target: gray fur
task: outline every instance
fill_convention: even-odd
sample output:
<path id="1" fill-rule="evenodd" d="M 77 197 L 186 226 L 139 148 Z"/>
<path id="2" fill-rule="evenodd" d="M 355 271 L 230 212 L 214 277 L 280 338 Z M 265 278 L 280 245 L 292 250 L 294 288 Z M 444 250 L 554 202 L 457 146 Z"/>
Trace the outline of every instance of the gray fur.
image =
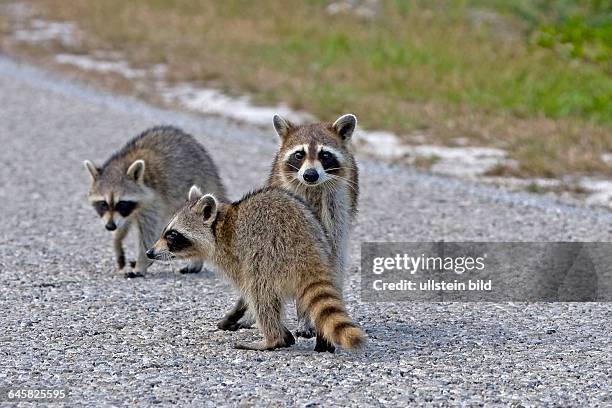
<path id="1" fill-rule="evenodd" d="M 108 203 L 115 204 L 123 199 L 138 202 L 138 207 L 129 216 L 124 218 L 116 211 L 108 211 L 102 216 L 103 222 L 113 221 L 118 227 L 113 234 L 113 246 L 116 255 L 118 268 L 123 274 L 125 266 L 125 258 L 122 243 L 131 227 L 138 232 L 138 254 L 134 272 L 127 272 L 127 276 L 136 276 L 144 274 L 151 263 L 144 253 L 154 243 L 163 227 L 168 222 L 171 215 L 184 204 L 187 192 L 193 184 L 198 184 L 207 192 L 213 193 L 220 197 L 225 197 L 225 190 L 221 182 L 216 166 L 204 148 L 193 137 L 174 127 L 155 127 L 145 131 L 131 140 L 99 167 L 95 167 L 89 160 L 84 163 L 90 175 L 92 183 L 89 192 L 89 197 L 92 202 L 102 199 Z M 188 269 L 192 271 L 202 264 L 195 262 Z"/>

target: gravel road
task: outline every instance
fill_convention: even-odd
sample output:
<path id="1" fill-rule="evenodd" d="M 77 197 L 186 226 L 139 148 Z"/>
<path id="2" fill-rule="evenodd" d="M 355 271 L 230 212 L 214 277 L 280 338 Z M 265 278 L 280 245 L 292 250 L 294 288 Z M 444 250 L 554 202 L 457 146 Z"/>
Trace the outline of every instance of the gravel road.
<path id="1" fill-rule="evenodd" d="M 275 148 L 274 130 L 253 128 L 214 117 L 202 117 L 159 109 L 132 99 L 105 94 L 0 56 L 0 192 L 2 229 L 0 235 L 0 386 L 35 386 L 69 388 L 71 405 L 174 404 L 201 406 L 270 405 L 305 406 L 428 405 L 518 405 L 611 406 L 612 306 L 605 303 L 553 304 L 492 303 L 362 303 L 359 299 L 359 244 L 364 241 L 492 240 L 501 241 L 612 240 L 612 215 L 602 210 L 566 206 L 541 196 L 509 193 L 493 188 L 372 162 L 361 158 L 362 175 L 360 213 L 353 240 L 348 295 L 349 311 L 367 332 L 371 341 L 362 353 L 314 354 L 314 340 L 300 340 L 292 349 L 263 353 L 234 350 L 231 345 L 259 337 L 254 329 L 232 333 L 216 331 L 215 323 L 234 300 L 230 287 L 210 271 L 193 276 L 177 276 L 165 265 L 156 265 L 145 279 L 128 280 L 114 275 L 110 238 L 85 200 L 89 179 L 81 163 L 83 159 L 102 160 L 131 136 L 154 124 L 174 124 L 195 135 L 213 155 L 234 198 L 263 182 Z M 295 327 L 295 319 L 288 319 L 290 329 Z"/>

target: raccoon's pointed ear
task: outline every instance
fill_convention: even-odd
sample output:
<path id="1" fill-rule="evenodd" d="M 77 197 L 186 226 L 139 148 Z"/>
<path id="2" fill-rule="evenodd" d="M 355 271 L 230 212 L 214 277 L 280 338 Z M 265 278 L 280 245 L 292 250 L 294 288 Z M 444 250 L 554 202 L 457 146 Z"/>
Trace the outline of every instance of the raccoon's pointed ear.
<path id="1" fill-rule="evenodd" d="M 216 198 L 210 194 L 206 194 L 198 199 L 198 200 L 191 209 L 196 213 L 194 214 L 200 215 L 203 219 L 205 223 L 212 223 L 216 219 L 217 213 L 217 208 L 218 204 Z"/>
<path id="2" fill-rule="evenodd" d="M 283 141 L 289 133 L 289 132 L 294 126 L 292 123 L 278 115 L 274 115 L 273 120 L 274 127 L 277 133 L 280 137 Z"/>
<path id="3" fill-rule="evenodd" d="M 128 177 L 132 178 L 135 182 L 141 183 L 144 181 L 145 161 L 140 159 L 133 162 L 129 167 L 126 173 Z"/>
<path id="4" fill-rule="evenodd" d="M 88 171 L 90 175 L 92 182 L 96 180 L 99 175 L 99 171 L 96 167 L 91 161 L 87 160 L 86 159 L 83 163 L 84 166 Z"/>
<path id="5" fill-rule="evenodd" d="M 341 137 L 343 141 L 349 141 L 356 127 L 357 123 L 357 119 L 355 115 L 351 114 L 345 114 L 337 119 L 332 126 L 333 130 Z"/>
<path id="6" fill-rule="evenodd" d="M 197 185 L 193 185 L 190 189 L 188 195 L 188 199 L 190 202 L 195 201 L 202 197 L 204 195 L 203 194 Z"/>

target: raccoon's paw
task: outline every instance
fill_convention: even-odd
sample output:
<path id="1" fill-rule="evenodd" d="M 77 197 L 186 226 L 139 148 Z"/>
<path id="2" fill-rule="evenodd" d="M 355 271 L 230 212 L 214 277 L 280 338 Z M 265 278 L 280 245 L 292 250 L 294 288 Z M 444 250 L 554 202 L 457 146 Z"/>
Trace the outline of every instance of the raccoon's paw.
<path id="1" fill-rule="evenodd" d="M 329 342 L 322 336 L 318 334 L 317 335 L 316 340 L 316 344 L 314 350 L 314 351 L 319 352 L 327 352 L 334 353 L 335 351 L 335 346 L 334 344 Z"/>
<path id="2" fill-rule="evenodd" d="M 177 271 L 181 274 L 195 274 L 201 272 L 201 266 L 196 266 L 188 265 L 178 270 L 180 271 Z"/>
<path id="3" fill-rule="evenodd" d="M 144 277 L 144 274 L 140 272 L 136 271 L 129 271 L 124 273 L 125 278 L 129 279 L 136 278 L 140 278 Z"/>
<path id="4" fill-rule="evenodd" d="M 222 319 L 217 325 L 218 328 L 225 331 L 236 331 L 242 329 L 248 329 L 252 328 L 251 324 L 248 322 L 238 321 L 238 322 L 230 320 L 231 319 Z"/>
<path id="5" fill-rule="evenodd" d="M 218 322 L 217 326 L 220 330 L 229 331 L 236 331 L 240 329 L 239 324 L 240 323 L 231 321 L 225 319 Z"/>

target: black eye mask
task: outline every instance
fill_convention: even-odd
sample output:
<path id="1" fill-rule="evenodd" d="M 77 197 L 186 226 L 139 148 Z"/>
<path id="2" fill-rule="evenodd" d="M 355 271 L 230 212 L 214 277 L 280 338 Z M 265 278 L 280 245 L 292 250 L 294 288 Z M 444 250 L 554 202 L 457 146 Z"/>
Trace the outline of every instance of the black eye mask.
<path id="1" fill-rule="evenodd" d="M 340 166 L 341 166 L 335 155 L 329 152 L 324 151 L 320 151 L 318 155 L 318 158 L 321 163 L 321 164 L 325 170 L 331 169 L 333 169 L 329 171 L 332 172 L 337 171 Z"/>
<path id="2" fill-rule="evenodd" d="M 109 209 L 108 204 L 104 201 L 95 201 L 97 202 L 93 202 L 92 204 L 95 210 L 98 214 L 99 216 L 103 216 Z"/>
<path id="3" fill-rule="evenodd" d="M 299 171 L 299 167 L 300 168 L 305 157 L 305 153 L 302 151 L 297 151 L 290 155 L 288 160 L 286 162 L 287 166 L 290 171 Z"/>
<path id="4" fill-rule="evenodd" d="M 130 215 L 138 205 L 137 202 L 131 201 L 120 201 L 115 204 L 114 209 L 116 211 L 123 217 L 126 217 Z"/>
<path id="5" fill-rule="evenodd" d="M 167 245 L 170 252 L 175 252 L 183 250 L 191 246 L 191 242 L 186 237 L 175 230 L 168 230 L 164 235 L 165 240 L 166 238 Z"/>

